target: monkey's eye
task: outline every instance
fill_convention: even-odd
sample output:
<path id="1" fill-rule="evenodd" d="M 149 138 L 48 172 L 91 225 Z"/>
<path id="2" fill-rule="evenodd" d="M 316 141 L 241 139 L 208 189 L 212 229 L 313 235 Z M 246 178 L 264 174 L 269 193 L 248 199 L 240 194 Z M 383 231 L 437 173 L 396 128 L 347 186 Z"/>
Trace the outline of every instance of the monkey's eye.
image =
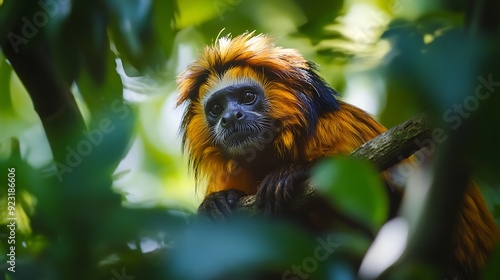
<path id="1" fill-rule="evenodd" d="M 213 116 L 217 116 L 221 114 L 223 110 L 222 106 L 220 104 L 216 103 L 215 103 L 211 105 L 209 113 L 210 112 Z"/>
<path id="2" fill-rule="evenodd" d="M 243 94 L 241 101 L 244 104 L 252 104 L 256 99 L 256 94 L 253 92 L 249 91 L 245 91 Z"/>

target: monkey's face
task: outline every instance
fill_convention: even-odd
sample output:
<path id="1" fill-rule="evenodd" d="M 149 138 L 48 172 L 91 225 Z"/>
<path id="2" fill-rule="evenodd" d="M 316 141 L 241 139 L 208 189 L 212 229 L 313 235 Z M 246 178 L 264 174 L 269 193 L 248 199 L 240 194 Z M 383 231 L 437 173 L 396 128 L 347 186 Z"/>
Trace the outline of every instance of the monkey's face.
<path id="1" fill-rule="evenodd" d="M 246 156 L 250 153 L 272 157 L 287 158 L 299 155 L 299 143 L 306 141 L 315 131 L 315 127 L 321 115 L 332 111 L 338 107 L 335 98 L 336 92 L 325 83 L 315 72 L 314 66 L 295 50 L 276 47 L 271 39 L 263 35 L 255 35 L 246 33 L 235 38 L 225 37 L 221 38 L 212 46 L 208 46 L 196 61 L 178 75 L 179 93 L 178 103 L 187 105 L 182 121 L 181 130 L 184 146 L 189 152 L 194 169 L 202 162 L 206 165 L 210 164 L 210 160 L 222 154 L 230 158 Z"/>
<path id="2" fill-rule="evenodd" d="M 249 152 L 247 149 L 260 148 L 269 143 L 268 139 L 271 134 L 270 118 L 268 116 L 268 104 L 265 96 L 264 89 L 259 83 L 249 77 L 240 79 L 222 79 L 212 87 L 204 97 L 202 101 L 205 117 L 214 142 L 223 152 L 230 156 L 235 157 L 241 156 Z"/>

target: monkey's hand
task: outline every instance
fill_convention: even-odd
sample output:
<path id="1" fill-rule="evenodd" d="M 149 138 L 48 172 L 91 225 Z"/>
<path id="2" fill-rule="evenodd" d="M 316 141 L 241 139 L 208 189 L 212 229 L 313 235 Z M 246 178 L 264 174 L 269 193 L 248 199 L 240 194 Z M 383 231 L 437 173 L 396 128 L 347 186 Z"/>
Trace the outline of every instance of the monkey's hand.
<path id="1" fill-rule="evenodd" d="M 200 205 L 198 209 L 198 214 L 209 218 L 215 220 L 223 220 L 227 217 L 232 214 L 240 198 L 246 195 L 245 193 L 239 190 L 234 189 L 230 189 L 212 193 L 207 196 Z"/>
<path id="2" fill-rule="evenodd" d="M 273 215 L 285 213 L 289 211 L 290 201 L 300 184 L 307 180 L 309 177 L 309 171 L 306 166 L 296 165 L 291 165 L 277 170 L 266 176 L 260 185 L 256 195 L 256 202 L 258 207 L 263 209 L 265 215 Z"/>

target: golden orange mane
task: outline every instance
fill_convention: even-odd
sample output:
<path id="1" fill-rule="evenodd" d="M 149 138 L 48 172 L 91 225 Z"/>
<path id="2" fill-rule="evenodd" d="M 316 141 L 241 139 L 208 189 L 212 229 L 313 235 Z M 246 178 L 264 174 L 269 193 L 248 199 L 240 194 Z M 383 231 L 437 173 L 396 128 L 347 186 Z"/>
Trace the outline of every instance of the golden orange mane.
<path id="1" fill-rule="evenodd" d="M 252 32 L 243 34 L 234 38 L 226 37 L 220 38 L 214 45 L 206 47 L 197 60 L 178 76 L 178 86 L 179 90 L 178 105 L 186 104 L 186 109 L 181 128 L 183 139 L 183 144 L 189 153 L 191 165 L 194 169 L 196 176 L 203 175 L 218 168 L 231 172 L 231 159 L 225 158 L 215 146 L 205 119 L 202 99 L 211 90 L 227 80 L 251 79 L 257 82 L 264 90 L 269 107 L 268 115 L 271 119 L 279 122 L 281 137 L 277 137 L 273 144 L 277 156 L 292 155 L 298 155 L 300 148 L 298 144 L 313 133 L 320 113 L 335 110 L 338 106 L 334 96 L 336 92 L 332 89 L 317 75 L 313 64 L 302 57 L 296 50 L 276 47 L 271 39 L 264 35 L 256 35 Z"/>

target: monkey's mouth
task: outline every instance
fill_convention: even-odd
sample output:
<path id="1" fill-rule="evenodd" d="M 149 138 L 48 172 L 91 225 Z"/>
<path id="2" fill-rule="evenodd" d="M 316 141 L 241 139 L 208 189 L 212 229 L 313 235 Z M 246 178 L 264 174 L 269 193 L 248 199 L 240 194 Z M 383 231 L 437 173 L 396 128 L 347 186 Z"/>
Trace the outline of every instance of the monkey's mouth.
<path id="1" fill-rule="evenodd" d="M 224 152 L 228 155 L 238 157 L 247 154 L 251 151 L 261 151 L 268 145 L 272 144 L 277 134 L 277 130 L 272 126 L 270 126 L 265 120 L 258 123 L 248 123 L 244 125 L 233 127 L 219 132 L 216 138 L 218 143 Z"/>
<path id="2" fill-rule="evenodd" d="M 253 131 L 236 131 L 238 132 L 234 132 L 227 137 L 224 142 L 226 146 L 230 147 L 241 146 L 247 143 L 253 142 L 257 137 L 256 136 L 257 132 Z"/>

